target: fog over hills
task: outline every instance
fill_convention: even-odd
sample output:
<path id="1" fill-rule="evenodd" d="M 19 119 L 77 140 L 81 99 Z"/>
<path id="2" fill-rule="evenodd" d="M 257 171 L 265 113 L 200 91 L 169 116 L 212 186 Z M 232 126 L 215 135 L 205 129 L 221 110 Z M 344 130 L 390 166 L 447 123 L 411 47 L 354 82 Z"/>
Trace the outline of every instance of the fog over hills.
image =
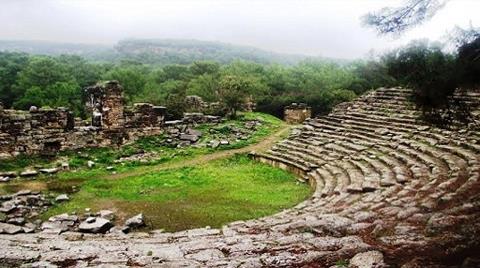
<path id="1" fill-rule="evenodd" d="M 6 40 L 0 40 L 0 51 L 13 51 L 41 55 L 51 55 L 72 54 L 82 56 L 91 60 L 106 61 L 132 60 L 148 64 L 170 64 L 174 63 L 183 64 L 187 64 L 197 60 L 213 60 L 223 63 L 228 63 L 236 59 L 247 60 L 264 64 L 270 64 L 274 63 L 291 65 L 306 59 L 318 59 L 334 61 L 339 63 L 346 62 L 346 60 L 340 59 L 306 56 L 308 55 L 279 53 L 265 50 L 254 47 L 230 44 L 220 42 L 180 39 L 125 39 L 111 45 L 104 44 L 69 43 L 48 41 Z"/>
<path id="2" fill-rule="evenodd" d="M 251 46 L 279 53 L 298 54 L 349 59 L 367 57 L 371 50 L 382 52 L 405 44 L 414 39 L 427 38 L 434 40 L 441 39 L 455 24 L 465 28 L 471 23 L 478 26 L 480 18 L 477 13 L 480 8 L 480 0 L 460 0 L 450 1 L 435 17 L 398 38 L 386 38 L 378 35 L 372 30 L 362 25 L 361 18 L 365 14 L 387 6 L 400 6 L 404 0 L 304 0 L 300 1 L 286 0 L 221 0 L 131 0 L 2 0 L 0 10 L 0 37 L 5 40 L 46 40 L 67 43 L 113 44 L 126 38 L 147 39 L 151 38 L 168 39 L 192 39 Z"/>

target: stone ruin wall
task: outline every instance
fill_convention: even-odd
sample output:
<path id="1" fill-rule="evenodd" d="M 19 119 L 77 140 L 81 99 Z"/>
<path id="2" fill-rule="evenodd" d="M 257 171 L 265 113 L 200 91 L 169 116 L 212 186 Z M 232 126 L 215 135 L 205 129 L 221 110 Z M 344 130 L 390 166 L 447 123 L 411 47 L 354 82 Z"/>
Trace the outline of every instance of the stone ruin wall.
<path id="1" fill-rule="evenodd" d="M 72 150 L 89 147 L 119 146 L 145 136 L 161 134 L 163 130 L 164 118 L 166 108 L 146 103 L 136 104 L 132 107 L 125 107 L 122 88 L 117 81 L 109 81 L 86 89 L 88 97 L 87 106 L 92 116 L 91 123 L 86 123 L 75 119 L 72 112 L 65 108 L 45 109 L 32 107 L 29 111 L 24 111 L 5 109 L 0 105 L 0 158 L 8 158 L 23 154 L 55 155 L 58 151 Z"/>
<path id="2" fill-rule="evenodd" d="M 292 104 L 284 108 L 284 119 L 287 123 L 292 124 L 299 124 L 304 122 L 307 118 L 311 118 L 312 114 L 311 107 L 307 106 L 307 105 L 302 103 L 298 104 L 296 103 L 292 103 Z"/>

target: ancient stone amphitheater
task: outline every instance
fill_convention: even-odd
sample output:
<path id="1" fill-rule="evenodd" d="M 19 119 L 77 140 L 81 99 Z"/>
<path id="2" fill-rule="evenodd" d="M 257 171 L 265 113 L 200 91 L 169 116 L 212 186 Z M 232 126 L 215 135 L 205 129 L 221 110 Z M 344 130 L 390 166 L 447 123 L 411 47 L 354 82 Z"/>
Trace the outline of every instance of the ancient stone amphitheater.
<path id="1" fill-rule="evenodd" d="M 154 232 L 125 235 L 84 235 L 76 233 L 65 233 L 61 235 L 37 234 L 0 235 L 0 262 L 7 266 L 24 264 L 35 267 L 76 266 L 90 266 L 219 267 L 324 267 L 349 265 L 355 267 L 480 267 L 480 133 L 472 127 L 454 130 L 440 129 L 425 125 L 418 120 L 418 113 L 408 101 L 410 91 L 405 89 L 380 89 L 342 106 L 329 115 L 307 121 L 303 127 L 265 153 L 252 153 L 253 158 L 296 172 L 300 178 L 309 182 L 315 190 L 311 198 L 293 208 L 265 218 L 231 223 L 219 229 L 204 228 L 173 233 Z M 480 94 L 472 93 L 465 97 L 466 103 L 472 103 L 480 98 Z"/>

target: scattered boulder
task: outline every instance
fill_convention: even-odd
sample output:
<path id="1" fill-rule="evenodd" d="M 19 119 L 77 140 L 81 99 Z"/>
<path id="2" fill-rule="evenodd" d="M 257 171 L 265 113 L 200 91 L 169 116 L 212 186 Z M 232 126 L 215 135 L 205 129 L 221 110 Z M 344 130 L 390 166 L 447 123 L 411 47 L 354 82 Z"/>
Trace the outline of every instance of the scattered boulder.
<path id="1" fill-rule="evenodd" d="M 181 140 L 193 142 L 193 143 L 199 140 L 199 136 L 190 134 L 181 134 L 179 138 Z"/>
<path id="2" fill-rule="evenodd" d="M 102 218 L 110 220 L 113 220 L 115 217 L 114 212 L 109 210 L 100 210 L 99 212 L 99 216 Z"/>
<path id="3" fill-rule="evenodd" d="M 210 147 L 215 149 L 216 148 L 220 145 L 220 141 L 216 140 L 213 140 L 209 142 L 210 146 Z"/>
<path id="4" fill-rule="evenodd" d="M 14 194 L 14 196 L 24 196 L 32 194 L 32 191 L 28 190 L 22 190 Z"/>
<path id="5" fill-rule="evenodd" d="M 0 182 L 8 182 L 12 179 L 9 177 L 4 177 L 0 176 Z"/>
<path id="6" fill-rule="evenodd" d="M 57 168 L 46 168 L 38 170 L 42 173 L 49 174 L 54 174 L 58 172 L 60 170 Z"/>
<path id="7" fill-rule="evenodd" d="M 69 199 L 68 195 L 66 194 L 62 194 L 58 196 L 55 199 L 55 201 L 60 202 L 68 201 Z"/>
<path id="8" fill-rule="evenodd" d="M 38 107 L 36 106 L 30 106 L 29 111 L 29 112 L 33 113 L 31 112 L 38 112 Z"/>
<path id="9" fill-rule="evenodd" d="M 17 225 L 22 225 L 26 223 L 25 218 L 21 217 L 16 217 L 14 218 L 10 218 L 7 222 L 7 223 Z"/>
<path id="10" fill-rule="evenodd" d="M 227 140 L 221 140 L 220 143 L 220 145 L 228 145 L 231 143 Z"/>
<path id="11" fill-rule="evenodd" d="M 90 233 L 105 233 L 113 227 L 113 224 L 108 220 L 103 218 L 97 217 L 92 217 L 93 219 L 90 218 L 83 222 L 79 225 L 79 229 L 81 232 Z"/>
<path id="12" fill-rule="evenodd" d="M 129 219 L 125 222 L 125 226 L 132 228 L 137 228 L 145 226 L 145 223 L 143 214 L 141 213 Z"/>
<path id="13" fill-rule="evenodd" d="M 17 173 L 13 171 L 10 171 L 6 172 L 0 172 L 0 177 L 6 177 L 13 178 L 17 177 Z"/>
<path id="14" fill-rule="evenodd" d="M 38 172 L 35 170 L 27 169 L 29 170 L 22 171 L 20 174 L 21 177 L 32 177 L 38 175 Z"/>
<path id="15" fill-rule="evenodd" d="M 93 168 L 93 167 L 95 164 L 96 163 L 90 160 L 86 162 L 88 163 L 87 164 L 88 168 Z"/>
<path id="16" fill-rule="evenodd" d="M 46 221 L 48 222 L 43 222 L 41 225 L 41 230 L 46 233 L 49 233 L 60 234 L 60 233 L 68 231 L 71 226 L 69 222 L 64 222 L 58 221 L 54 222 Z"/>
<path id="17" fill-rule="evenodd" d="M 186 133 L 192 135 L 200 137 L 202 136 L 202 132 L 199 130 L 188 128 L 190 129 L 187 129 Z"/>
<path id="18" fill-rule="evenodd" d="M 375 267 L 380 268 L 385 266 L 382 253 L 378 251 L 368 251 L 361 253 L 357 254 L 350 260 L 349 267 L 356 268 L 370 268 Z"/>
<path id="19" fill-rule="evenodd" d="M 62 170 L 68 170 L 69 168 L 69 163 L 65 162 L 62 162 L 61 165 Z"/>
<path id="20" fill-rule="evenodd" d="M 50 217 L 49 220 L 51 222 L 59 222 L 66 221 L 77 222 L 78 220 L 78 216 L 74 215 L 70 215 L 67 213 L 63 213 L 65 214 L 61 214 Z"/>
<path id="21" fill-rule="evenodd" d="M 4 223 L 0 223 L 0 234 L 13 234 L 22 233 L 24 230 L 20 227 L 12 224 Z"/>
<path id="22" fill-rule="evenodd" d="M 109 233 L 116 234 L 126 234 L 130 232 L 130 227 L 126 226 L 122 226 L 118 227 L 116 226 L 112 228 L 109 231 Z"/>
<path id="23" fill-rule="evenodd" d="M 14 201 L 6 201 L 8 202 L 3 202 L 1 207 L 0 208 L 0 212 L 6 213 L 10 213 L 11 212 L 17 208 Z"/>

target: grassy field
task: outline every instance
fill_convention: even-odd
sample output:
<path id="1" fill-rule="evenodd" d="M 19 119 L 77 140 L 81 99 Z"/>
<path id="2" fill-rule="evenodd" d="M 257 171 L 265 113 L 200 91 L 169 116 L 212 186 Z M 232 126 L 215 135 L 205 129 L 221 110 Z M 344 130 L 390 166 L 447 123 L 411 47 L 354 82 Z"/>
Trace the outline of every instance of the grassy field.
<path id="1" fill-rule="evenodd" d="M 68 212 L 83 212 L 85 208 L 90 208 L 94 211 L 102 209 L 115 210 L 118 222 L 123 222 L 127 217 L 143 212 L 146 216 L 149 228 L 162 229 L 169 231 L 176 231 L 191 228 L 207 226 L 218 227 L 226 223 L 237 220 L 251 219 L 271 214 L 295 205 L 308 197 L 311 191 L 308 185 L 298 183 L 292 174 L 270 166 L 250 160 L 246 155 L 236 155 L 229 158 L 212 161 L 198 166 L 164 170 L 120 179 L 88 179 L 82 184 L 81 189 L 69 202 L 59 205 L 49 210 L 43 217 L 47 218 L 52 215 Z"/>

